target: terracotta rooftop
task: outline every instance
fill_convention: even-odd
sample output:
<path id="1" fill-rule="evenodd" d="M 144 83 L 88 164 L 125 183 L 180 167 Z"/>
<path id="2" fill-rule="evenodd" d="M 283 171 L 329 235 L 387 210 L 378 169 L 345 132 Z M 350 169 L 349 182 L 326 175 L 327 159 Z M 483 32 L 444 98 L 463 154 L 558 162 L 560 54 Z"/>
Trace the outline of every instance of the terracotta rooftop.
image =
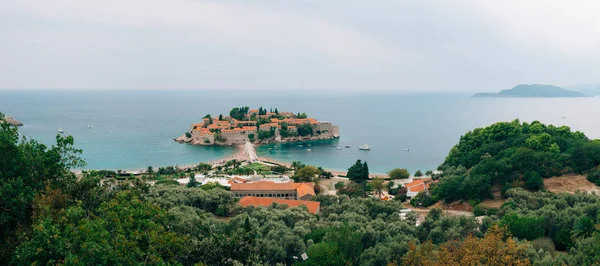
<path id="1" fill-rule="evenodd" d="M 259 181 L 252 183 L 240 183 L 232 184 L 231 191 L 246 191 L 250 190 L 255 191 L 261 191 L 276 190 L 287 191 L 296 190 L 298 197 L 301 197 L 308 194 L 312 195 L 316 195 L 314 191 L 314 183 L 296 183 L 292 182 L 286 183 L 276 183 L 268 181 Z"/>
<path id="2" fill-rule="evenodd" d="M 289 200 L 272 198 L 256 197 L 250 196 L 246 196 L 238 202 L 241 206 L 245 207 L 250 206 L 260 206 L 267 207 L 275 203 L 288 205 L 290 207 L 297 207 L 301 205 L 306 206 L 309 212 L 315 214 L 319 211 L 320 206 L 320 202 L 311 201 L 293 200 Z"/>

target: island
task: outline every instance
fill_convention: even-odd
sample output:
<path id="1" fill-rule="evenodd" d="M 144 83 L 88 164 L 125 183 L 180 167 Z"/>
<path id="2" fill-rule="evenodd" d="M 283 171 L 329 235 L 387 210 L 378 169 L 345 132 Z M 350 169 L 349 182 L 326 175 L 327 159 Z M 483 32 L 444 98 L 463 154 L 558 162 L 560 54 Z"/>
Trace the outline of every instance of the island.
<path id="1" fill-rule="evenodd" d="M 13 126 L 23 126 L 23 123 L 18 121 L 12 117 L 8 116 L 7 117 L 4 113 L 0 112 L 0 124 L 7 123 Z"/>
<path id="2" fill-rule="evenodd" d="M 478 93 L 473 95 L 472 97 L 485 98 L 496 98 L 500 97 L 513 98 L 542 98 L 565 97 L 591 97 L 587 95 L 580 92 L 578 92 L 551 85 L 531 84 L 520 84 L 509 90 L 503 90 L 498 93 Z"/>
<path id="3" fill-rule="evenodd" d="M 309 117 L 304 113 L 280 112 L 277 108 L 268 110 L 265 108 L 251 109 L 246 106 L 244 107 L 236 107 L 231 110 L 228 116 L 219 115 L 214 117 L 208 114 L 203 118 L 201 123 L 192 124 L 189 131 L 174 140 L 181 143 L 188 143 L 194 145 L 209 145 L 224 146 L 241 145 L 247 142 L 255 144 L 265 144 L 275 142 L 300 142 L 308 140 L 323 140 L 339 138 L 339 126 L 335 125 L 330 122 L 323 121 L 319 121 L 314 118 Z"/>

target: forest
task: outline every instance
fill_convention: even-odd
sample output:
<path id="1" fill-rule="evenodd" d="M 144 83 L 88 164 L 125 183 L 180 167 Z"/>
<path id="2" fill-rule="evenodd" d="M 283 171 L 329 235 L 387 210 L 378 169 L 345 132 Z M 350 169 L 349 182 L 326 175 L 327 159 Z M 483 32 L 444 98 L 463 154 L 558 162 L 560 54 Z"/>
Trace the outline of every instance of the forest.
<path id="1" fill-rule="evenodd" d="M 118 185 L 107 181 L 95 171 L 76 176 L 69 170 L 82 168 L 85 164 L 80 158 L 81 150 L 74 148 L 75 140 L 71 137 L 57 136 L 55 145 L 49 147 L 31 139 L 20 138 L 16 127 L 0 125 L 0 265 L 55 264 L 99 265 L 132 264 L 221 265 L 591 265 L 600 263 L 600 198 L 596 195 L 580 193 L 562 194 L 511 187 L 502 192 L 507 201 L 496 211 L 480 216 L 454 216 L 434 207 L 421 222 L 414 211 L 400 219 L 401 201 L 384 201 L 359 194 L 350 196 L 318 195 L 315 200 L 321 202 L 321 211 L 315 215 L 308 213 L 305 207 L 287 208 L 280 206 L 240 208 L 231 192 L 216 187 L 208 190 L 167 184 L 150 186 L 138 179 L 126 180 Z M 538 175 L 546 177 L 564 170 L 586 172 L 598 165 L 594 155 L 594 144 L 582 134 L 532 123 L 529 127 L 543 128 L 535 133 L 522 133 L 527 124 L 512 122 L 500 128 L 520 128 L 519 132 L 506 131 L 505 146 L 493 145 L 494 141 L 468 133 L 453 150 L 442 167 L 449 170 L 440 178 L 440 186 L 452 177 L 449 173 L 466 176 L 465 181 L 474 171 L 484 175 L 492 172 L 482 166 L 500 154 L 507 159 L 508 153 L 503 151 L 537 139 L 551 150 L 528 148 L 534 152 L 524 159 L 538 158 L 536 153 L 550 153 L 562 164 Z M 504 172 L 512 176 L 536 170 L 528 163 L 526 167 L 512 166 Z M 588 165 L 568 157 L 582 152 L 591 158 Z M 358 162 L 353 167 L 360 173 L 369 167 Z M 490 184 L 505 177 L 498 174 L 489 180 Z M 353 179 L 361 183 L 365 174 L 357 174 Z M 551 137 L 551 143 L 543 137 L 535 137 L 544 133 Z M 301 259 L 304 252 L 309 259 Z"/>

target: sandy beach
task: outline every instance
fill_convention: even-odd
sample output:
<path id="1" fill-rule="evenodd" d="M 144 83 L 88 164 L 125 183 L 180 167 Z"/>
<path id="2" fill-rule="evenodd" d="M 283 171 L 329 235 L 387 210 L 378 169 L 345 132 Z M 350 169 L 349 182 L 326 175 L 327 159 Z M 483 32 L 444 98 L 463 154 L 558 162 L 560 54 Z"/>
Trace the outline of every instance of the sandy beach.
<path id="1" fill-rule="evenodd" d="M 247 144 L 241 145 L 236 146 L 237 150 L 236 152 L 230 155 L 221 158 L 216 160 L 203 162 L 214 166 L 217 165 L 223 165 L 227 162 L 233 160 L 251 162 L 259 161 L 260 162 L 270 162 L 276 164 L 283 165 L 289 168 L 291 168 L 292 163 L 280 161 L 272 158 L 261 156 L 257 156 L 256 152 L 252 144 L 248 142 Z M 139 168 L 137 169 L 127 169 L 121 170 L 125 173 L 140 174 L 146 172 L 147 168 Z M 347 171 L 340 171 L 325 169 L 326 171 L 331 172 L 334 176 L 338 177 L 347 175 Z M 199 164 L 189 164 L 187 165 L 176 165 L 180 169 L 194 168 Z M 380 177 L 383 178 L 388 178 L 387 174 L 377 174 L 373 173 L 369 174 L 370 178 Z M 80 169 L 71 171 L 77 174 L 79 174 L 83 171 Z M 153 166 L 155 170 L 161 167 L 166 167 L 164 166 Z"/>

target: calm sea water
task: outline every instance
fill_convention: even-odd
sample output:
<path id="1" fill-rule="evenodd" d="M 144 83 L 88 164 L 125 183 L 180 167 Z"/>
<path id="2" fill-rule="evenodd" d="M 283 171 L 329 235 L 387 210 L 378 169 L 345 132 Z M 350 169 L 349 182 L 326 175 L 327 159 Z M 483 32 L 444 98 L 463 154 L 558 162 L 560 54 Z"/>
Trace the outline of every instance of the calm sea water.
<path id="1" fill-rule="evenodd" d="M 442 162 L 452 146 L 456 144 L 462 134 L 476 127 L 484 126 L 500 121 L 510 121 L 516 118 L 526 121 L 540 120 L 545 123 L 569 126 L 573 129 L 583 131 L 589 138 L 600 138 L 600 98 L 526 99 L 493 99 L 471 98 L 467 95 L 439 94 L 417 94 L 317 93 L 248 91 L 244 92 L 219 91 L 11 91 L 0 90 L 0 111 L 13 116 L 26 124 L 19 129 L 23 134 L 50 145 L 54 143 L 58 128 L 75 137 L 76 147 L 83 149 L 88 168 L 126 169 L 188 164 L 220 158 L 234 151 L 230 147 L 199 147 L 176 143 L 172 139 L 189 129 L 190 124 L 200 121 L 205 114 L 227 114 L 230 108 L 237 106 L 265 107 L 306 113 L 320 120 L 330 121 L 339 125 L 341 138 L 337 140 L 308 143 L 301 147 L 296 144 L 282 144 L 262 146 L 257 149 L 259 155 L 290 162 L 295 160 L 336 170 L 345 170 L 358 159 L 366 160 L 372 173 L 383 173 L 393 168 L 404 167 L 412 171 L 434 169 Z M 359 151 L 358 146 L 368 143 L 373 150 Z M 338 150 L 331 145 L 351 145 L 349 149 Z M 86 127 L 92 123 L 92 130 Z"/>

